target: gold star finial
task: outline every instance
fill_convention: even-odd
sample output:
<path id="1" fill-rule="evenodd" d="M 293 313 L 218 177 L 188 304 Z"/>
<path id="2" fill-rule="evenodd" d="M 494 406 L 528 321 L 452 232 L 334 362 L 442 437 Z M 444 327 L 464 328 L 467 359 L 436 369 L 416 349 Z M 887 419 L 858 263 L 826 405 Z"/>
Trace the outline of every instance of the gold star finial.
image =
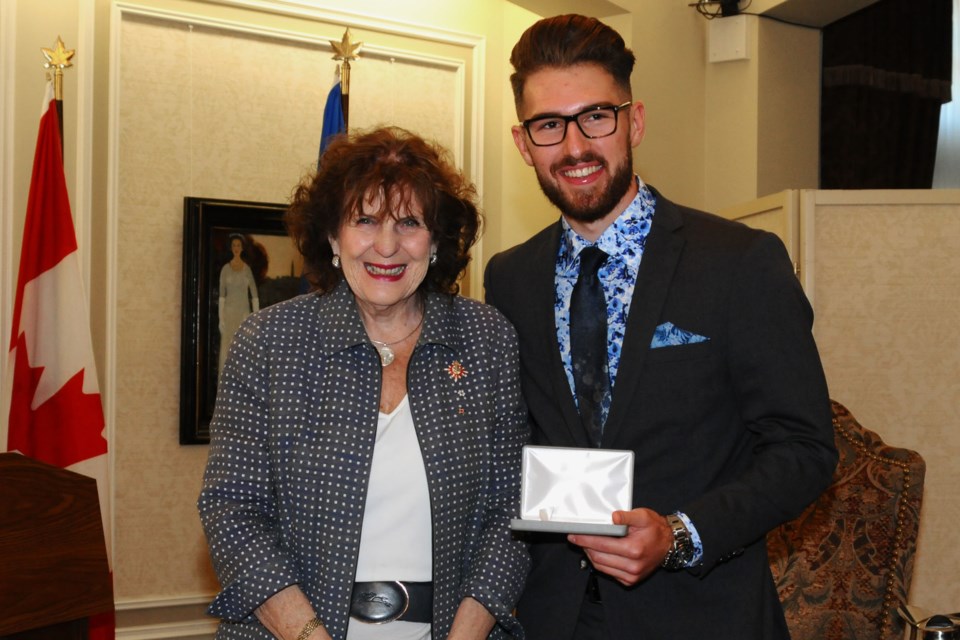
<path id="1" fill-rule="evenodd" d="M 328 41 L 336 54 L 332 57 L 336 61 L 342 61 L 339 66 L 342 96 L 347 97 L 350 91 L 350 61 L 357 59 L 357 52 L 362 46 L 363 42 L 351 43 L 351 36 L 349 27 L 347 27 L 340 42 L 332 41 Z"/>
<path id="2" fill-rule="evenodd" d="M 67 68 L 72 66 L 71 59 L 75 54 L 75 50 L 65 50 L 64 43 L 59 35 L 54 49 L 40 48 L 46 60 L 44 67 L 49 70 L 53 69 L 54 90 L 55 100 L 62 100 L 63 86 L 63 69 Z"/>
<path id="3" fill-rule="evenodd" d="M 75 50 L 65 50 L 64 43 L 59 35 L 54 49 L 41 48 L 43 54 L 47 61 L 44 65 L 45 68 L 49 68 L 63 69 L 72 66 L 71 59 L 75 54 Z"/>
<path id="4" fill-rule="evenodd" d="M 353 60 L 357 59 L 357 53 L 363 44 L 362 42 L 352 43 L 351 38 L 350 29 L 346 28 L 342 39 L 339 43 L 335 41 L 329 41 L 336 54 L 333 58 L 334 60 L 341 61 L 348 63 Z"/>

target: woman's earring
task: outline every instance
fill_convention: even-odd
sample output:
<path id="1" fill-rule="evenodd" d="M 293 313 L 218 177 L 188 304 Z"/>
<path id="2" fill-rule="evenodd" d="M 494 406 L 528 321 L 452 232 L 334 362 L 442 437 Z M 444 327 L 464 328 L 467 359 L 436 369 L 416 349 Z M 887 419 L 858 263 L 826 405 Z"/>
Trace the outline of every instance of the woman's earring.
<path id="1" fill-rule="evenodd" d="M 341 265 L 340 255 L 334 254 L 331 261 L 333 266 L 335 269 L 339 269 Z"/>
<path id="2" fill-rule="evenodd" d="M 435 253 L 430 254 L 429 263 L 431 265 L 435 265 L 437 261 L 437 254 Z"/>

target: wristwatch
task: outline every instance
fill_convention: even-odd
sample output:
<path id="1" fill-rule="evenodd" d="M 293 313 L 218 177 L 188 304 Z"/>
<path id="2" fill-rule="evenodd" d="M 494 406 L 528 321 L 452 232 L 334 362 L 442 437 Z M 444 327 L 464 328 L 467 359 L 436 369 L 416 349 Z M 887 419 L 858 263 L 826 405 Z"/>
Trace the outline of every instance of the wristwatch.
<path id="1" fill-rule="evenodd" d="M 684 523 L 678 516 L 671 514 L 664 517 L 672 530 L 673 538 L 673 543 L 662 560 L 661 566 L 668 571 L 677 571 L 686 567 L 693 558 L 695 551 L 689 532 Z"/>

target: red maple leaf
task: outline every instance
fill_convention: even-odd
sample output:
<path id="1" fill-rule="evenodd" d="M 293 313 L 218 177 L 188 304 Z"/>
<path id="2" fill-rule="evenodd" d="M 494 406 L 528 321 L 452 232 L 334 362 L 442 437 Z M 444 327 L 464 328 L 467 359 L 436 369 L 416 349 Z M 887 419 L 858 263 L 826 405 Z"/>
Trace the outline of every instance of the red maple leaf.
<path id="1" fill-rule="evenodd" d="M 67 381 L 55 394 L 34 410 L 30 406 L 45 367 L 31 367 L 28 360 L 25 338 L 22 332 L 18 338 L 9 421 L 8 448 L 49 464 L 64 467 L 107 453 L 107 443 L 102 434 L 104 423 L 100 394 L 84 394 L 83 387 L 85 371 L 81 370 Z"/>

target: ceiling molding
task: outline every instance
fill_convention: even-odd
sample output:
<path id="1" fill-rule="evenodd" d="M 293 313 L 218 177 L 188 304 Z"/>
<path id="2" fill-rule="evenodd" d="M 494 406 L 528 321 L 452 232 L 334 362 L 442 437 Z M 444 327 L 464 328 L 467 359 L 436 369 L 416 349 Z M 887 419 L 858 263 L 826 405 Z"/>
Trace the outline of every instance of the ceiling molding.
<path id="1" fill-rule="evenodd" d="M 577 13 L 597 18 L 601 18 L 630 13 L 630 11 L 622 6 L 623 2 L 617 3 L 606 0 L 508 0 L 516 5 L 544 17 L 572 13 Z"/>
<path id="2" fill-rule="evenodd" d="M 876 2 L 878 0 L 751 0 L 751 5 L 746 9 L 741 1 L 741 6 L 745 11 L 812 27 L 821 28 L 864 8 Z"/>

